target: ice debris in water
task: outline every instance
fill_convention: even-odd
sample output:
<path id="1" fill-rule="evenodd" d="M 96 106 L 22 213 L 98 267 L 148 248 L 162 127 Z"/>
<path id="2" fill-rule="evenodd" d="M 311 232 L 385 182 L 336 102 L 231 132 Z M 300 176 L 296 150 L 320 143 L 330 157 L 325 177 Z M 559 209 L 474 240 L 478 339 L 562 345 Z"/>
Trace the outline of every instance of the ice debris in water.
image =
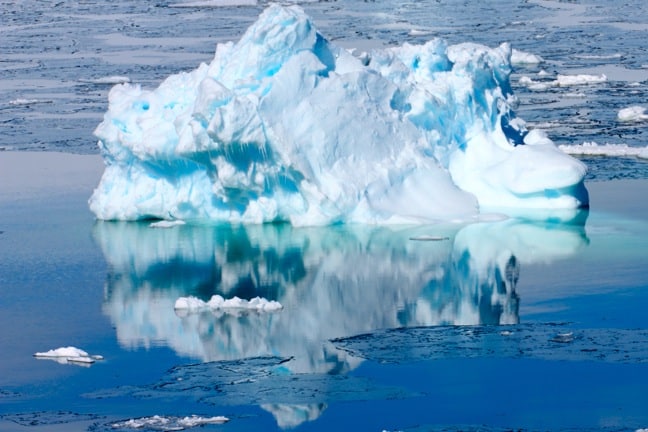
<path id="1" fill-rule="evenodd" d="M 262 312 L 275 312 L 284 309 L 280 302 L 259 297 L 256 297 L 248 301 L 235 296 L 230 299 L 226 299 L 219 295 L 213 295 L 209 301 L 205 302 L 195 297 L 181 297 L 176 300 L 174 307 L 175 310 L 192 311 L 198 311 L 206 309 L 219 310 L 248 310 Z"/>
<path id="2" fill-rule="evenodd" d="M 179 431 L 209 424 L 222 424 L 228 422 L 229 418 L 223 416 L 205 417 L 194 415 L 186 417 L 172 417 L 155 415 L 150 417 L 145 417 L 123 421 L 112 424 L 113 429 L 141 429 L 167 431 Z"/>
<path id="3" fill-rule="evenodd" d="M 186 224 L 186 222 L 181 220 L 160 220 L 162 221 L 152 222 L 149 226 L 153 228 L 171 228 L 177 226 L 181 226 Z"/>
<path id="4" fill-rule="evenodd" d="M 629 106 L 631 107 L 624 108 L 620 110 L 617 115 L 617 120 L 624 122 L 639 122 L 648 120 L 648 114 L 646 114 L 646 108 L 639 106 Z"/>
<path id="5" fill-rule="evenodd" d="M 72 346 L 68 346 L 55 349 L 44 352 L 38 352 L 34 354 L 34 357 L 44 359 L 51 359 L 63 364 L 71 363 L 92 364 L 97 360 L 101 360 L 104 358 L 99 355 L 90 355 L 85 351 Z"/>
<path id="6" fill-rule="evenodd" d="M 95 132 L 107 166 L 88 204 L 99 219 L 120 220 L 159 219 L 204 220 L 247 223 L 287 221 L 295 225 L 322 225 L 338 223 L 423 223 L 444 220 L 467 220 L 491 209 L 574 209 L 589 204 L 584 183 L 585 165 L 561 151 L 548 138 L 528 133 L 524 122 L 515 116 L 510 82 L 511 50 L 509 43 L 493 48 L 471 43 L 451 45 L 438 38 L 421 45 L 405 45 L 358 54 L 329 43 L 299 6 L 270 5 L 237 43 L 219 44 L 211 64 L 202 64 L 193 71 L 170 76 L 154 91 L 129 83 L 114 86 L 109 95 L 109 108 Z"/>
<path id="7" fill-rule="evenodd" d="M 606 156 L 629 157 L 648 158 L 648 146 L 644 147 L 632 147 L 626 144 L 599 144 L 595 142 L 584 142 L 586 143 L 575 145 L 560 145 L 559 148 L 566 153 L 573 155 Z"/>

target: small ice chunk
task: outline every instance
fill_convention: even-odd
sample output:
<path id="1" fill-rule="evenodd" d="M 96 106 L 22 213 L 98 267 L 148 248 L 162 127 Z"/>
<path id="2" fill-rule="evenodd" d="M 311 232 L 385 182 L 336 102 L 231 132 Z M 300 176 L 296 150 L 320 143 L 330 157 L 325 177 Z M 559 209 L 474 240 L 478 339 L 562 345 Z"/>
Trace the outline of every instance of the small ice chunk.
<path id="1" fill-rule="evenodd" d="M 599 144 L 595 142 L 584 142 L 586 143 L 575 145 L 560 145 L 559 148 L 564 152 L 568 154 L 575 155 L 603 156 L 620 157 L 628 157 L 632 156 L 642 158 L 648 157 L 648 147 L 632 147 L 625 144 Z"/>
<path id="2" fill-rule="evenodd" d="M 179 3 L 171 4 L 167 7 L 178 8 L 211 8 L 222 7 L 245 6 L 257 6 L 257 0 L 203 0 L 201 1 L 195 1 L 183 3 Z"/>
<path id="3" fill-rule="evenodd" d="M 91 364 L 98 360 L 103 360 L 103 357 L 99 355 L 90 355 L 85 351 L 72 346 L 68 346 L 55 349 L 44 352 L 38 352 L 34 354 L 34 357 L 44 359 L 54 360 L 60 363 L 65 364 L 70 363 Z"/>
<path id="4" fill-rule="evenodd" d="M 619 110 L 617 117 L 618 120 L 622 122 L 639 122 L 648 120 L 648 114 L 646 114 L 646 108 L 639 106 L 631 106 L 626 108 Z"/>
<path id="5" fill-rule="evenodd" d="M 511 56 L 511 63 L 514 65 L 537 64 L 541 63 L 545 60 L 540 56 L 515 49 L 513 49 Z"/>
<path id="6" fill-rule="evenodd" d="M 50 100 L 32 99 L 18 98 L 13 100 L 9 101 L 9 105 L 16 106 L 24 106 L 36 104 L 49 103 L 50 103 L 54 102 Z"/>
<path id="7" fill-rule="evenodd" d="M 171 228 L 176 226 L 180 226 L 185 224 L 185 221 L 179 220 L 174 220 L 170 221 L 166 220 L 162 220 L 160 221 L 151 223 L 149 226 L 152 228 Z"/>
<path id="8" fill-rule="evenodd" d="M 236 296 L 230 299 L 226 299 L 219 295 L 214 295 L 207 303 L 195 297 L 181 297 L 176 300 L 174 307 L 175 310 L 181 310 L 193 312 L 206 309 L 217 310 L 246 310 L 262 312 L 275 312 L 284 308 L 279 302 L 259 297 L 256 297 L 250 300 L 241 299 Z"/>
<path id="9" fill-rule="evenodd" d="M 79 82 L 93 84 L 106 85 L 110 85 L 130 83 L 130 78 L 125 76 L 106 76 L 108 77 L 103 77 L 91 79 L 79 79 Z"/>
<path id="10" fill-rule="evenodd" d="M 573 332 L 566 332 L 564 333 L 559 333 L 554 336 L 551 340 L 552 342 L 563 343 L 568 343 L 573 342 L 574 338 L 574 336 Z"/>
<path id="11" fill-rule="evenodd" d="M 583 85 L 596 84 L 602 83 L 607 81 L 607 77 L 605 74 L 597 75 L 582 74 L 572 75 L 560 75 L 560 73 L 557 77 L 555 82 L 557 86 L 562 87 Z"/>
<path id="12" fill-rule="evenodd" d="M 418 236 L 414 236 L 409 238 L 410 240 L 415 241 L 440 241 L 449 240 L 449 238 L 448 237 L 440 236 L 424 235 L 420 235 Z"/>
<path id="13" fill-rule="evenodd" d="M 179 431 L 209 424 L 222 424 L 228 422 L 229 418 L 223 416 L 205 417 L 194 415 L 186 417 L 176 417 L 155 415 L 150 417 L 143 417 L 124 421 L 111 424 L 114 429 L 142 429 L 172 431 Z"/>

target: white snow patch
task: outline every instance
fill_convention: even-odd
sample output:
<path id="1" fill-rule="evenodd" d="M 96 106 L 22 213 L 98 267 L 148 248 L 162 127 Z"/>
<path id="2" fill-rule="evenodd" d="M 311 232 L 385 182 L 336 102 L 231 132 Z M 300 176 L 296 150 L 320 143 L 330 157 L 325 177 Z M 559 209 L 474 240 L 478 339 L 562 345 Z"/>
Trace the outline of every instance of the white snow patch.
<path id="1" fill-rule="evenodd" d="M 72 346 L 68 346 L 47 351 L 48 352 L 38 352 L 34 354 L 34 357 L 42 359 L 51 359 L 63 364 L 74 363 L 91 364 L 98 360 L 102 360 L 104 358 L 99 355 L 90 355 L 85 351 Z"/>
<path id="2" fill-rule="evenodd" d="M 172 431 L 179 431 L 195 427 L 211 424 L 222 424 L 228 422 L 229 418 L 223 416 L 205 417 L 194 415 L 186 417 L 176 417 L 155 415 L 155 416 L 132 419 L 112 424 L 112 427 L 116 429 L 141 429 L 145 428 L 149 430 Z"/>
<path id="3" fill-rule="evenodd" d="M 175 310 L 179 310 L 193 312 L 206 309 L 217 310 L 227 310 L 242 311 L 247 310 L 261 312 L 274 312 L 279 311 L 284 308 L 279 302 L 272 300 L 270 301 L 264 298 L 256 297 L 250 300 L 241 299 L 236 296 L 230 299 L 226 299 L 219 295 L 214 295 L 207 303 L 195 297 L 181 297 L 176 300 L 174 307 Z"/>

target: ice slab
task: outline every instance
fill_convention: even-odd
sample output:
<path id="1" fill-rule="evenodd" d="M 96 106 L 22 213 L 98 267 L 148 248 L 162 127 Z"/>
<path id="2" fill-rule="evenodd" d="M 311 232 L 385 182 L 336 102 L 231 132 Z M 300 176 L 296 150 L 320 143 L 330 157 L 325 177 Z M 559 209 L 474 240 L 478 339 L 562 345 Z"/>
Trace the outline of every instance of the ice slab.
<path id="1" fill-rule="evenodd" d="M 112 428 L 116 430 L 143 430 L 179 431 L 210 424 L 223 424 L 229 421 L 229 418 L 223 416 L 203 417 L 195 415 L 184 417 L 175 417 L 155 415 L 150 417 L 143 417 L 119 422 L 112 424 Z"/>
<path id="2" fill-rule="evenodd" d="M 548 140 L 531 145 L 525 142 L 526 128 L 512 110 L 513 97 L 509 81 L 512 51 L 507 43 L 495 48 L 469 43 L 449 45 L 442 39 L 362 53 L 351 52 L 327 41 L 300 7 L 275 5 L 270 5 L 238 41 L 218 45 L 213 61 L 192 71 L 170 76 L 157 89 L 147 90 L 136 84 L 117 85 L 109 92 L 109 109 L 95 132 L 107 167 L 90 201 L 90 208 L 98 218 L 111 220 L 174 219 L 256 223 L 286 220 L 294 225 L 325 225 L 339 223 L 395 224 L 474 219 L 481 208 L 572 209 L 589 204 L 583 182 L 586 166 L 560 151 Z"/>
<path id="3" fill-rule="evenodd" d="M 205 302 L 195 297 L 181 297 L 177 299 L 174 305 L 175 310 L 184 314 L 204 310 L 246 311 L 267 312 L 275 312 L 284 308 L 279 302 L 273 300 L 269 300 L 257 296 L 250 300 L 242 299 L 236 296 L 230 299 L 226 299 L 219 295 L 213 295 L 209 301 Z"/>
<path id="4" fill-rule="evenodd" d="M 90 355 L 85 351 L 72 346 L 68 346 L 50 350 L 46 352 L 38 352 L 34 354 L 34 357 L 41 359 L 48 359 L 56 361 L 63 364 L 84 364 L 88 365 L 93 363 L 98 360 L 102 360 L 104 358 L 99 355 Z"/>

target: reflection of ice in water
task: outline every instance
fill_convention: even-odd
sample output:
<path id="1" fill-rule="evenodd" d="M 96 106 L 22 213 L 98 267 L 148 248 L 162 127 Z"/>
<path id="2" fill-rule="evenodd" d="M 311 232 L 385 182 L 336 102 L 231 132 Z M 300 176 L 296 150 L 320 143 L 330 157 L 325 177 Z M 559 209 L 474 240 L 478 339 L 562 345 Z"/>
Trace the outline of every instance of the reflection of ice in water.
<path id="1" fill-rule="evenodd" d="M 131 347 L 148 346 L 155 343 L 168 345 L 179 354 L 205 361 L 229 360 L 272 355 L 293 358 L 284 365 L 290 373 L 343 373 L 356 367 L 361 360 L 332 345 L 328 340 L 385 329 L 413 326 L 495 324 L 518 323 L 518 296 L 515 289 L 521 268 L 527 263 L 551 260 L 573 254 L 586 244 L 583 226 L 546 226 L 513 220 L 451 227 L 384 228 L 370 227 L 339 227 L 297 229 L 286 226 L 223 227 L 181 226 L 166 230 L 156 230 L 137 223 L 97 223 L 94 233 L 111 268 L 107 278 L 105 311 L 114 322 L 120 344 Z M 276 313 L 214 314 L 209 310 L 180 317 L 173 312 L 177 297 L 194 296 L 207 300 L 214 294 L 250 299 L 257 296 L 281 302 L 285 309 Z M 299 418 L 310 419 L 313 410 L 285 405 L 265 408 L 282 415 L 287 425 Z M 409 239 L 427 235 L 448 237 L 447 241 L 413 241 Z"/>
<path id="2" fill-rule="evenodd" d="M 416 242 L 408 239 L 426 229 L 362 228 L 340 228 L 294 229 L 286 226 L 238 227 L 179 227 L 169 230 L 153 230 L 142 224 L 124 223 L 97 223 L 95 234 L 110 265 L 105 310 L 115 322 L 120 342 L 128 346 L 147 346 L 153 343 L 166 343 L 181 354 L 207 361 L 275 354 L 296 357 L 297 370 L 324 371 L 338 366 L 327 364 L 324 342 L 331 339 L 387 328 L 449 324 L 510 324 L 518 321 L 518 299 L 515 289 L 521 265 L 570 255 L 587 242 L 582 227 L 572 226 L 550 227 L 510 220 L 504 222 L 473 224 L 459 229 L 447 228 L 441 233 L 451 239 L 443 242 Z M 251 298 L 259 296 L 278 301 L 286 308 L 278 314 L 215 315 L 209 312 L 179 318 L 174 312 L 174 303 L 178 297 L 191 295 L 208 299 L 214 294 Z"/>

